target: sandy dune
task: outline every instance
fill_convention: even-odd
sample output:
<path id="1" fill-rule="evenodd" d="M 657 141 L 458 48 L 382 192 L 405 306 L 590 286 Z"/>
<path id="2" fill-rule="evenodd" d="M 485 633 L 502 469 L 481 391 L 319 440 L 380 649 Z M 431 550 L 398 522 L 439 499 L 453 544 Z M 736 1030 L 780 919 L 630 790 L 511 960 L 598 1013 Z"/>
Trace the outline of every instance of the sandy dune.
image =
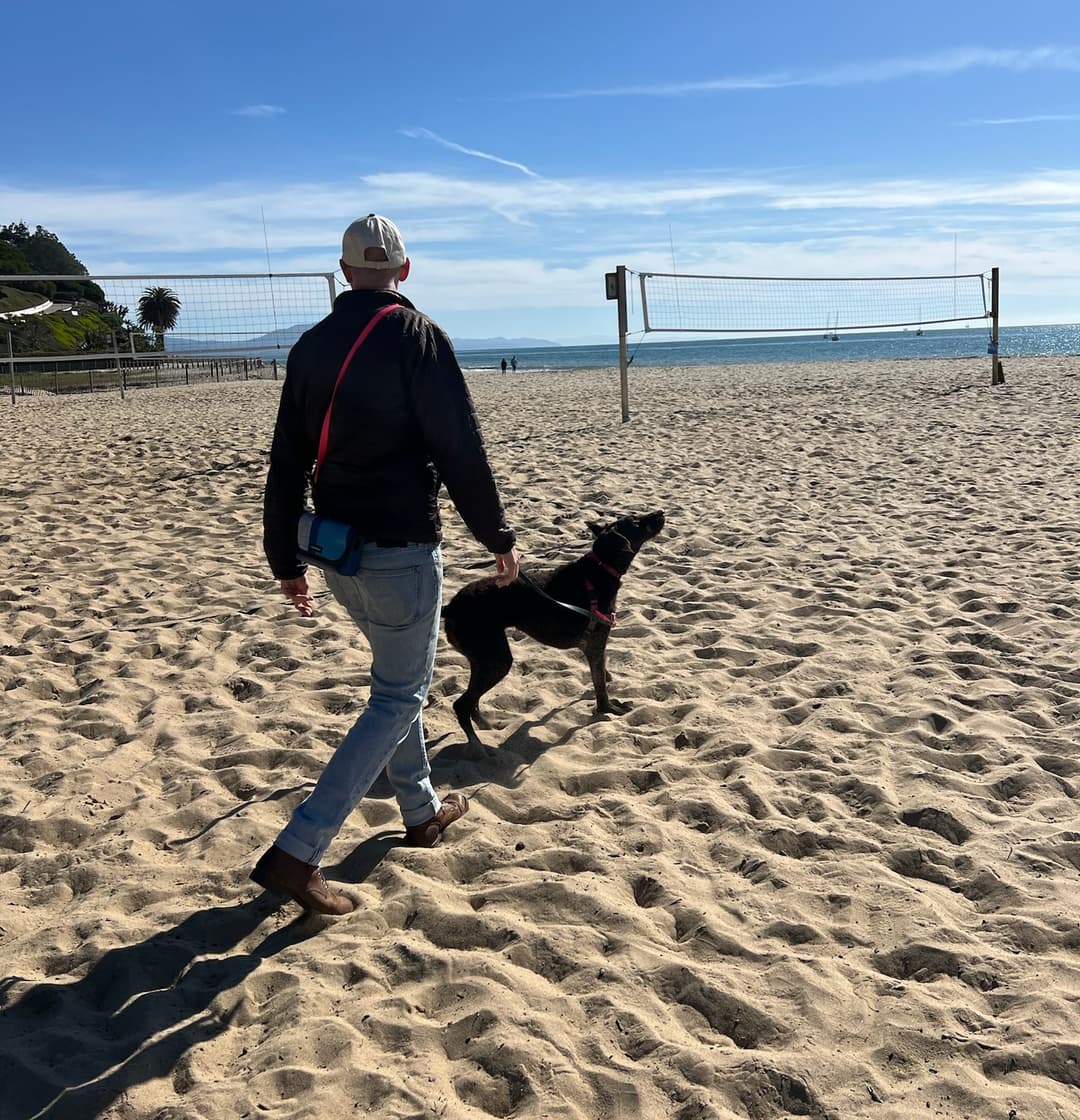
<path id="1" fill-rule="evenodd" d="M 443 643 L 426 718 L 438 786 L 470 793 L 475 807 L 434 852 L 403 849 L 394 801 L 380 788 L 357 809 L 324 867 L 363 904 L 337 924 L 277 907 L 246 876 L 364 702 L 368 658 L 336 605 L 324 598 L 314 619 L 287 614 L 260 557 L 260 501 L 278 384 L 247 382 L 84 398 L 0 400 L 3 583 L 0 587 L 0 1057 L 3 1116 L 135 1120 L 559 1117 L 1075 1120 L 1080 1101 L 1080 358 L 1007 360 L 1008 384 L 991 390 L 986 361 L 632 371 L 632 423 L 620 425 L 614 372 L 470 376 L 496 469 L 530 564 L 551 563 L 582 551 L 592 517 L 664 507 L 668 529 L 641 552 L 624 585 L 609 657 L 615 697 L 634 703 L 628 717 L 594 719 L 584 659 L 517 638 L 513 672 L 489 697 L 488 758 L 470 758 L 449 706 L 464 685 L 465 663 Z M 447 509 L 447 596 L 481 569 L 485 555 Z"/>

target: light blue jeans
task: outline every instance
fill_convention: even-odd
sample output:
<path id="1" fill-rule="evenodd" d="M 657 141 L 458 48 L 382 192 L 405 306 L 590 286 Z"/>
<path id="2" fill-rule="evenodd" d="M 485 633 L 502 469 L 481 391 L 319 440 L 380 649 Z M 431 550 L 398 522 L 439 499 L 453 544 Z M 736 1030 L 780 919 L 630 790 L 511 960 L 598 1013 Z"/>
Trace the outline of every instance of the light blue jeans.
<path id="1" fill-rule="evenodd" d="M 432 785 L 422 726 L 422 708 L 430 685 L 438 637 L 442 587 L 441 551 L 436 544 L 412 544 L 398 549 L 363 545 L 358 573 L 352 577 L 325 571 L 326 584 L 368 640 L 372 655 L 370 695 L 365 709 L 333 753 L 311 794 L 299 805 L 275 843 L 287 853 L 316 866 L 348 816 L 385 768 L 407 828 L 428 821 L 442 807 Z"/>

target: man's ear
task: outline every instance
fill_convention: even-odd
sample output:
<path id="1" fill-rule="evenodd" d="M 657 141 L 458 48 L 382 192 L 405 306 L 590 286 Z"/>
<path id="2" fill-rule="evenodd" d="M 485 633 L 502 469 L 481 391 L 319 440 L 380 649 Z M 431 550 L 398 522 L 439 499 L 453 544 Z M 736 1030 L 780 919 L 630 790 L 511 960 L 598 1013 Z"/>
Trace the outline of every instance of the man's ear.
<path id="1" fill-rule="evenodd" d="M 397 278 L 399 283 L 405 281 L 409 275 L 411 267 L 411 258 L 406 258 L 405 262 L 400 271 Z"/>

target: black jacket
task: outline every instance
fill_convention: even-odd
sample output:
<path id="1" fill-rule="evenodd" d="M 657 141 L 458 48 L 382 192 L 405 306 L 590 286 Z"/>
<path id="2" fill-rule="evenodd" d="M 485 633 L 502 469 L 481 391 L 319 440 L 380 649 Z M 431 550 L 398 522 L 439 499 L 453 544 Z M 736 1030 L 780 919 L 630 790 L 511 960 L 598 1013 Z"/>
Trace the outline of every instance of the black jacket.
<path id="1" fill-rule="evenodd" d="M 490 468 L 472 401 L 447 335 L 395 290 L 350 290 L 338 296 L 329 315 L 301 336 L 290 352 L 274 434 L 264 500 L 264 548 L 273 574 L 280 579 L 296 578 L 306 570 L 296 557 L 296 530 L 317 451 L 323 421 L 343 360 L 374 312 L 388 304 L 400 305 L 377 323 L 350 363 L 335 398 L 327 451 L 312 496 L 317 513 L 355 526 L 364 538 L 382 543 L 441 540 L 438 494 L 442 481 L 472 534 L 490 551 L 503 554 L 515 545 Z"/>

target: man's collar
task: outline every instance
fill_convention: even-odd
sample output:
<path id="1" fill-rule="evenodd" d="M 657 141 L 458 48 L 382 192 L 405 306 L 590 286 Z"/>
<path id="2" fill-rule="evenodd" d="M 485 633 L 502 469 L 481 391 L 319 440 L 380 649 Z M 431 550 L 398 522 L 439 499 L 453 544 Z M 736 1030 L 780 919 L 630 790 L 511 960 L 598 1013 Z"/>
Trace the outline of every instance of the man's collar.
<path id="1" fill-rule="evenodd" d="M 337 296 L 334 304 L 335 308 L 340 306 L 353 309 L 368 308 L 374 309 L 390 304 L 398 304 L 415 311 L 415 306 L 399 290 L 389 289 L 348 289 Z"/>

